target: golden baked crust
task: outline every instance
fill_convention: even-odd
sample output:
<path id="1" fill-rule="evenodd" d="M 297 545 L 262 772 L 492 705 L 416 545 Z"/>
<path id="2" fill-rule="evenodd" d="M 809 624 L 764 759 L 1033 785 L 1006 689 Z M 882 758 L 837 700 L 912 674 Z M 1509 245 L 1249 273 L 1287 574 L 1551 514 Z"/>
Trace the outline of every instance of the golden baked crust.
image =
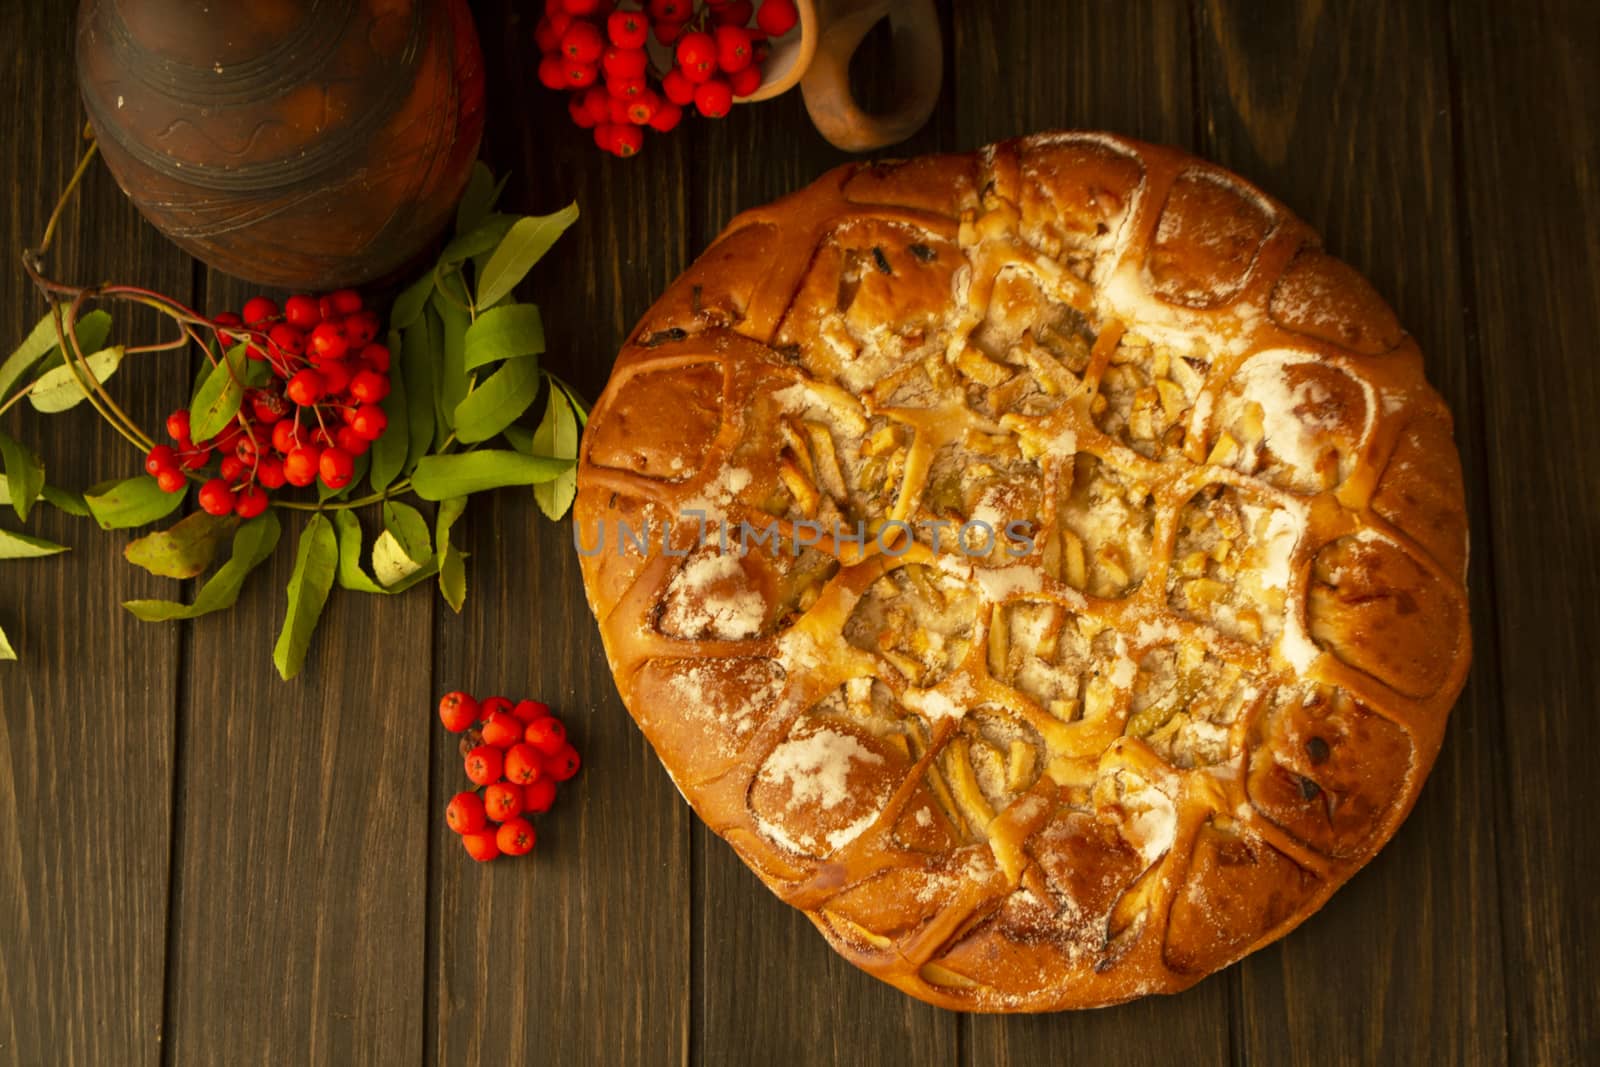
<path id="1" fill-rule="evenodd" d="M 575 518 L 587 590 L 622 697 L 688 801 L 777 895 L 806 912 L 839 953 L 867 971 L 932 1004 L 982 1012 L 1089 1007 L 1183 988 L 1289 931 L 1390 838 L 1418 795 L 1469 662 L 1465 515 L 1448 410 L 1424 380 L 1420 354 L 1382 299 L 1282 206 L 1233 175 L 1182 153 L 1104 134 L 1039 134 L 969 154 L 839 168 L 797 194 L 740 216 L 649 312 L 624 348 L 583 440 Z M 713 524 L 702 546 L 695 514 Z"/>

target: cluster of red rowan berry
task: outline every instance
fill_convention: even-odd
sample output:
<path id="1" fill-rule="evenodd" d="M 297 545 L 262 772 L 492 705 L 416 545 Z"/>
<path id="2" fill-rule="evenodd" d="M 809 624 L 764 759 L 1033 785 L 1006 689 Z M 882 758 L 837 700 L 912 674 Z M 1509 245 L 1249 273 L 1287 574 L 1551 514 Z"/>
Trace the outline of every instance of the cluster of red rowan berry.
<path id="1" fill-rule="evenodd" d="M 187 473 L 203 470 L 215 455 L 220 456 L 219 471 L 202 485 L 197 501 L 209 514 L 253 518 L 267 509 L 270 491 L 287 486 L 304 487 L 319 481 L 330 490 L 344 489 L 354 476 L 355 462 L 387 429 L 387 417 L 380 405 L 390 390 L 390 349 L 376 342 L 382 323 L 353 290 L 341 290 L 324 296 L 294 295 L 280 305 L 263 295 L 249 299 L 239 313 L 225 312 L 210 320 L 223 349 L 244 343 L 249 360 L 265 362 L 271 370 L 271 384 L 245 390 L 237 417 L 212 439 L 197 444 L 191 437 L 191 411 L 180 408 L 165 423 L 172 445 L 158 444 L 147 453 L 146 469 L 166 492 L 181 492 L 187 485 Z M 232 373 L 225 362 L 212 373 Z"/>
<path id="2" fill-rule="evenodd" d="M 458 792 L 445 810 L 447 823 L 461 838 L 468 854 L 483 863 L 503 855 L 520 856 L 533 849 L 537 835 L 526 815 L 547 812 L 555 800 L 558 784 L 574 777 L 580 766 L 579 754 L 568 740 L 564 726 L 543 702 L 526 700 L 515 703 L 504 697 L 489 697 L 480 702 L 465 692 L 454 691 L 441 698 L 438 713 L 447 731 L 464 735 L 460 744 L 466 775 L 480 789 Z"/>
<path id="3" fill-rule="evenodd" d="M 607 0 L 546 0 L 546 9 L 534 32 L 541 56 L 537 77 L 548 88 L 573 92 L 568 111 L 577 126 L 593 130 L 597 146 L 622 158 L 636 154 L 642 148 L 644 127 L 666 133 L 677 126 L 689 105 L 710 119 L 725 117 L 736 99 L 750 96 L 760 85 L 770 40 L 788 34 L 799 21 L 795 0 L 737 0 L 638 0 L 635 7 Z"/>

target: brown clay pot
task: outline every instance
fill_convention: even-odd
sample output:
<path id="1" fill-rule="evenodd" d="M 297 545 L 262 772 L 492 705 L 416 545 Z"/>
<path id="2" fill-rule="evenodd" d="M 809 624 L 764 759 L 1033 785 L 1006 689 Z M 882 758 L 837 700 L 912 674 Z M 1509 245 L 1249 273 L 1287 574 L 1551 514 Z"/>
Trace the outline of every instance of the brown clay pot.
<path id="1" fill-rule="evenodd" d="M 435 238 L 447 222 L 477 154 L 483 123 L 484 89 L 481 52 L 465 0 L 249 0 L 201 5 L 191 0 L 81 0 L 76 57 L 80 86 L 103 156 L 124 191 L 158 229 L 206 264 L 257 284 L 322 291 L 380 278 L 401 268 Z"/>

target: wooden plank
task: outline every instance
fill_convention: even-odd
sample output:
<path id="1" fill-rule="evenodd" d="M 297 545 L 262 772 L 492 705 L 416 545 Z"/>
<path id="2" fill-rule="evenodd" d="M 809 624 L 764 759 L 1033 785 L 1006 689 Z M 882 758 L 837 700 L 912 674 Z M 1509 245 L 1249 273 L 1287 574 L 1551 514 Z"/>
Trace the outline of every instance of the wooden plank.
<path id="1" fill-rule="evenodd" d="M 22 660 L 0 665 L 0 976 L 0 1061 L 9 1063 L 154 1064 L 161 1054 L 162 985 L 167 895 L 175 683 L 179 662 L 179 630 L 140 624 L 118 606 L 123 599 L 161 595 L 164 583 L 125 563 L 119 554 L 131 535 L 103 533 L 88 519 L 72 518 L 42 504 L 23 528 L 7 506 L 0 524 L 69 545 L 71 553 L 46 560 L 0 562 L 0 619 Z M 9 43 L 0 71 L 0 99 L 7 103 L 7 132 L 0 140 L 0 172 L 8 176 L 0 200 L 0 359 L 12 349 L 45 309 L 15 257 L 21 247 L 35 245 L 83 146 L 72 59 L 73 5 L 12 4 L 0 9 L 0 39 Z M 96 168 L 59 234 L 48 271 L 67 281 L 135 281 L 188 296 L 188 261 L 143 223 L 104 170 Z M 0 419 L 0 428 L 34 448 L 46 462 L 51 483 L 76 488 L 141 471 L 142 459 L 85 405 L 70 414 L 44 417 L 25 405 Z M 184 370 L 159 356 L 131 361 L 111 387 L 127 412 L 146 426 L 156 425 L 170 396 L 183 390 Z M 116 308 L 119 339 L 151 340 L 149 318 Z"/>
<path id="2" fill-rule="evenodd" d="M 689 1031 L 689 815 L 618 698 L 593 620 L 587 611 L 570 524 L 546 521 L 527 491 L 514 491 L 473 503 L 459 530 L 469 553 L 467 606 L 459 618 L 441 610 L 437 624 L 436 689 L 540 697 L 563 715 L 586 766 L 535 824 L 541 840 L 532 856 L 480 866 L 469 859 L 442 820 L 443 804 L 466 784 L 454 740 L 434 728 L 430 980 L 435 999 L 428 1053 L 437 1063 L 667 1063 L 683 1059 Z M 684 261 L 686 172 L 681 137 L 653 137 L 641 158 L 605 158 L 567 117 L 564 98 L 538 86 L 527 60 L 532 24 L 524 4 L 484 4 L 478 16 L 491 76 L 489 157 L 498 171 L 511 170 L 506 200 L 513 209 L 544 212 L 576 198 L 584 215 L 537 268 L 524 291 L 542 306 L 549 345 L 545 363 L 593 401 L 603 386 L 622 336 Z"/>
<path id="3" fill-rule="evenodd" d="M 696 1011 L 691 1063 L 749 1065 L 779 1050 L 785 1064 L 902 1063 L 952 1063 L 959 1054 L 959 1017 L 916 1001 L 850 965 L 835 954 L 803 914 L 776 899 L 721 839 L 695 820 Z M 802 187 L 830 168 L 857 158 L 830 147 L 811 125 L 798 91 L 757 106 L 738 107 L 722 122 L 698 121 L 691 127 L 694 197 L 691 207 L 694 252 L 707 247 L 734 215 Z M 912 155 L 949 148 L 952 130 L 954 79 L 947 78 L 942 104 L 933 121 L 910 140 L 877 153 L 882 156 Z M 860 88 L 865 105 L 882 98 L 889 75 L 886 36 L 869 37 L 858 65 L 866 72 Z"/>
<path id="4" fill-rule="evenodd" d="M 426 587 L 392 599 L 334 590 L 301 676 L 281 682 L 271 660 L 304 516 L 284 514 L 284 535 L 273 558 L 250 578 L 234 610 L 193 623 L 183 706 L 168 1007 L 172 1061 L 214 1063 L 221 1049 L 246 1050 L 264 1062 L 351 1063 L 416 1062 L 422 1058 L 427 831 L 435 817 L 427 803 L 431 686 L 431 620 L 436 592 Z M 211 311 L 239 308 L 252 289 L 212 274 L 207 283 Z"/>
<path id="5" fill-rule="evenodd" d="M 1430 378 L 1451 404 L 1469 488 L 1483 484 L 1483 423 L 1475 371 L 1464 332 L 1461 254 L 1452 171 L 1447 59 L 1434 5 L 1337 3 L 1268 8 L 1236 0 L 1208 0 L 1201 10 L 1199 95 L 1210 155 L 1286 201 L 1324 235 L 1328 248 L 1366 274 L 1393 305 L 1424 351 Z M 1488 554 L 1480 548 L 1471 576 L 1478 669 L 1456 710 L 1441 756 L 1413 814 L 1387 849 L 1302 928 L 1240 966 L 1240 1052 L 1246 1060 L 1275 1063 L 1345 1061 L 1490 1063 L 1504 1060 L 1505 1011 L 1495 874 L 1497 653 Z M 1485 547 L 1489 497 L 1472 492 L 1472 544 Z"/>
<path id="6" fill-rule="evenodd" d="M 1153 141 L 1189 145 L 1192 127 L 1189 18 L 1184 5 L 1164 0 L 1125 5 L 1064 5 L 1036 0 L 992 9 L 963 5 L 958 9 L 956 62 L 964 82 L 994 90 L 958 93 L 958 141 L 965 146 L 1051 128 L 1105 129 Z M 1180 1056 L 1190 1064 L 1225 1063 L 1229 1058 L 1229 982 L 1215 977 L 1178 996 L 1149 999 L 1103 1010 L 1036 1017 L 974 1017 L 968 1024 L 969 1063 L 976 1065 L 1048 1062 L 1161 1063 Z"/>
<path id="7" fill-rule="evenodd" d="M 1484 727 L 1504 755 L 1495 807 L 1501 815 L 1500 873 L 1505 934 L 1506 1014 L 1512 1059 L 1528 1063 L 1574 1063 L 1600 1060 L 1600 992 L 1592 964 L 1600 950 L 1600 911 L 1594 900 L 1600 845 L 1590 813 L 1600 799 L 1592 758 L 1600 740 L 1592 699 L 1600 680 L 1591 638 L 1600 631 L 1600 573 L 1594 550 L 1600 511 L 1593 487 L 1600 484 L 1600 371 L 1592 354 L 1600 323 L 1600 124 L 1600 10 L 1585 2 L 1551 2 L 1526 7 L 1472 3 L 1449 6 L 1449 17 L 1459 88 L 1455 105 L 1468 236 L 1463 257 L 1474 320 L 1470 351 L 1478 367 L 1487 434 L 1484 473 L 1494 513 L 1484 545 L 1492 556 L 1502 698 L 1499 722 Z"/>

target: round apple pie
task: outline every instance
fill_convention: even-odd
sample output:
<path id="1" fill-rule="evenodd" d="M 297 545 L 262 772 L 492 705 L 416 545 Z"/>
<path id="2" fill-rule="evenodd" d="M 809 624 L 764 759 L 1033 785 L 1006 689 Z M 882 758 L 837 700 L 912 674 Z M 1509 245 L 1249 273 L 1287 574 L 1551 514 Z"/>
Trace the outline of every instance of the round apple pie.
<path id="1" fill-rule="evenodd" d="M 623 700 L 693 809 L 779 897 L 804 911 L 839 954 L 931 1004 L 972 1011 L 1043 1011 L 1101 1005 L 1185 987 L 1295 927 L 1377 851 L 1413 806 L 1467 669 L 1466 518 L 1449 411 L 1424 379 L 1421 354 L 1379 295 L 1285 208 L 1236 176 L 1180 152 L 1098 133 L 1039 134 L 970 153 L 840 168 L 793 196 L 738 217 L 632 332 L 582 440 L 575 522 L 586 587 Z"/>

